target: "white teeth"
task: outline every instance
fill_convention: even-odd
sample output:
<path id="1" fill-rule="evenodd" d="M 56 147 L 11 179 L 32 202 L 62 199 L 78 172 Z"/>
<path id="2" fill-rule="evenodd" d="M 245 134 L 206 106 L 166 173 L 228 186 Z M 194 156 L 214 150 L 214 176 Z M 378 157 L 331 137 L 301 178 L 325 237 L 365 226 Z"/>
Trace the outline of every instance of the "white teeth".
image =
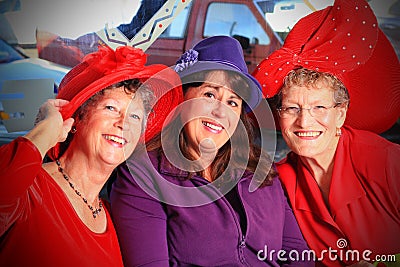
<path id="1" fill-rule="evenodd" d="M 213 124 L 207 122 L 203 122 L 204 125 L 212 129 L 217 131 L 221 131 L 223 128 L 221 126 L 217 126 Z"/>
<path id="2" fill-rule="evenodd" d="M 105 135 L 105 137 L 108 141 L 109 140 L 122 144 L 123 146 L 126 142 L 124 139 L 116 137 L 117 136 L 113 136 Z"/>
<path id="3" fill-rule="evenodd" d="M 297 132 L 296 135 L 298 135 L 300 137 L 312 137 L 319 136 L 320 134 L 320 132 L 318 131 L 316 132 Z"/>

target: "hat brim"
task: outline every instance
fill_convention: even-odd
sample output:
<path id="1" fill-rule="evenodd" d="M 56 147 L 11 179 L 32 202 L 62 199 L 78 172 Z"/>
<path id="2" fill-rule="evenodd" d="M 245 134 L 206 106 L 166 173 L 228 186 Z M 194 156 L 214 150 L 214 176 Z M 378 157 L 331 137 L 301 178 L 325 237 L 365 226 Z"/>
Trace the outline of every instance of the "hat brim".
<path id="1" fill-rule="evenodd" d="M 250 90 L 250 94 L 246 97 L 241 95 L 240 92 L 237 92 L 238 96 L 240 96 L 245 102 L 245 109 L 247 113 L 252 111 L 259 105 L 263 98 L 260 84 L 254 77 L 247 73 L 244 73 L 238 69 L 232 66 L 222 63 L 210 61 L 198 61 L 191 65 L 178 72 L 178 74 L 182 79 L 192 74 L 198 73 L 204 71 L 221 70 L 225 70 L 234 72 L 239 74 L 244 80 L 248 85 Z"/>
<path id="2" fill-rule="evenodd" d="M 183 101 L 183 95 L 181 87 L 181 83 L 178 75 L 170 68 L 164 65 L 153 64 L 155 65 L 148 66 L 142 71 L 134 73 L 129 69 L 109 74 L 101 78 L 90 84 L 78 93 L 71 99 L 68 99 L 67 95 L 73 88 L 64 87 L 57 96 L 58 99 L 65 99 L 69 100 L 69 104 L 60 111 L 64 120 L 70 118 L 87 100 L 98 92 L 116 83 L 127 80 L 134 79 L 139 79 L 145 85 L 150 87 L 155 96 L 156 100 L 153 106 L 153 111 L 149 116 L 145 132 L 143 136 L 144 140 L 149 140 L 161 131 L 162 127 L 166 124 L 166 119 L 173 108 L 174 108 Z M 51 158 L 55 159 L 59 157 L 60 149 L 60 144 L 56 144 L 48 153 Z"/>
<path id="3" fill-rule="evenodd" d="M 132 73 L 132 70 L 121 71 L 109 74 L 99 79 L 92 83 L 75 95 L 72 99 L 67 99 L 71 102 L 66 106 L 65 106 L 61 112 L 64 119 L 70 118 L 81 105 L 98 92 L 116 83 L 127 80 L 134 79 L 139 79 L 143 83 L 150 78 L 155 79 L 160 79 L 165 81 L 168 83 L 164 85 L 171 88 L 170 82 L 171 78 L 166 75 L 168 74 L 156 75 L 166 69 L 165 66 L 159 65 L 154 65 L 150 68 L 147 68 L 140 72 Z M 64 88 L 56 97 L 63 99 L 64 97 L 63 91 L 69 91 Z M 147 84 L 151 85 L 151 79 Z M 158 88 L 152 88 L 153 90 Z"/>

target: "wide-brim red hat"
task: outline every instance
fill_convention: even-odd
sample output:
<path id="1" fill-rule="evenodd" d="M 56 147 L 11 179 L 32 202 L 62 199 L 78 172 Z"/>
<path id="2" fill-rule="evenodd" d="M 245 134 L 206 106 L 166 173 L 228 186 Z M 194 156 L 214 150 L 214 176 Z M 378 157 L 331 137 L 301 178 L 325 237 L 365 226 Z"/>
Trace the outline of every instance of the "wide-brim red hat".
<path id="1" fill-rule="evenodd" d="M 333 74 L 340 79 L 349 91 L 350 99 L 350 104 L 345 124 L 355 128 L 369 130 L 377 133 L 381 133 L 390 128 L 400 116 L 400 67 L 398 58 L 392 46 L 383 32 L 379 29 L 376 17 L 367 2 L 363 0 L 350 1 L 346 0 L 336 0 L 333 5 L 319 11 L 314 12 L 298 21 L 287 37 L 283 46 L 261 62 L 253 73 L 262 86 L 264 97 L 270 98 L 277 94 L 281 88 L 285 77 L 291 70 L 300 67 Z"/>
<path id="2" fill-rule="evenodd" d="M 145 65 L 148 56 L 141 49 L 128 46 L 124 46 L 118 47 L 115 51 L 108 47 L 101 46 L 98 51 L 87 55 L 82 62 L 73 68 L 63 79 L 60 84 L 57 98 L 70 101 L 69 104 L 62 108 L 61 113 L 64 120 L 70 118 L 80 106 L 96 93 L 116 83 L 127 80 L 134 79 L 138 79 L 152 90 L 155 96 L 156 100 L 148 119 L 146 130 L 143 136 L 144 140 L 149 140 L 160 132 L 170 112 L 183 101 L 183 95 L 180 78 L 173 69 L 161 64 Z M 59 143 L 48 152 L 50 157 L 54 159 L 60 156 Z"/>

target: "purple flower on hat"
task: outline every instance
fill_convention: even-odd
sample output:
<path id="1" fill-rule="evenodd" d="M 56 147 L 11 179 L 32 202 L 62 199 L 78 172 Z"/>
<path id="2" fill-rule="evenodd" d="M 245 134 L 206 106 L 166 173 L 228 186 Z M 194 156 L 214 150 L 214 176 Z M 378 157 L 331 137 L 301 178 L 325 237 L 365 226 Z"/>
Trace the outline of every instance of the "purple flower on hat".
<path id="1" fill-rule="evenodd" d="M 178 73 L 191 66 L 198 61 L 198 53 L 197 51 L 193 49 L 190 49 L 184 53 L 178 60 L 174 69 Z"/>

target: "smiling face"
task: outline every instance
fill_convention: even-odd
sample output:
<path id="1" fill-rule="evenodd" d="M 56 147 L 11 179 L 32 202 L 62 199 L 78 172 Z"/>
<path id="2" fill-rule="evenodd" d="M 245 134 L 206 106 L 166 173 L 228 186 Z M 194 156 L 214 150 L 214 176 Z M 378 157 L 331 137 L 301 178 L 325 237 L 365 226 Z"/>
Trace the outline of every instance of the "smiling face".
<path id="1" fill-rule="evenodd" d="M 320 83 L 318 84 L 298 86 L 300 85 L 293 85 L 282 90 L 282 108 L 304 108 L 296 115 L 285 117 L 280 116 L 280 125 L 283 137 L 291 150 L 295 153 L 301 156 L 315 159 L 320 158 L 330 158 L 334 155 L 339 138 L 336 134 L 337 129 L 343 125 L 346 115 L 347 108 L 343 104 L 334 108 L 334 91 L 326 85 Z M 329 107 L 322 115 L 317 112 L 312 116 L 309 109 L 313 108 L 318 109 L 320 106 Z"/>
<path id="2" fill-rule="evenodd" d="M 90 158 L 92 157 L 107 164 L 116 166 L 125 160 L 125 156 L 129 156 L 133 152 L 140 137 L 142 128 L 142 121 L 145 115 L 143 103 L 138 94 L 126 93 L 123 86 L 118 88 L 105 90 L 103 95 L 92 105 L 87 108 L 86 113 L 82 119 L 77 121 L 76 125 L 77 131 L 71 143 L 70 149 L 80 150 Z"/>
<path id="3" fill-rule="evenodd" d="M 225 144 L 236 129 L 239 121 L 242 108 L 242 99 L 233 92 L 228 81 L 228 75 L 221 71 L 210 72 L 205 81 L 200 87 L 190 87 L 185 94 L 185 103 L 181 118 L 184 123 L 184 132 L 188 147 L 190 152 L 195 158 L 199 158 L 199 144 L 206 139 L 211 140 L 217 149 L 221 148 Z"/>

